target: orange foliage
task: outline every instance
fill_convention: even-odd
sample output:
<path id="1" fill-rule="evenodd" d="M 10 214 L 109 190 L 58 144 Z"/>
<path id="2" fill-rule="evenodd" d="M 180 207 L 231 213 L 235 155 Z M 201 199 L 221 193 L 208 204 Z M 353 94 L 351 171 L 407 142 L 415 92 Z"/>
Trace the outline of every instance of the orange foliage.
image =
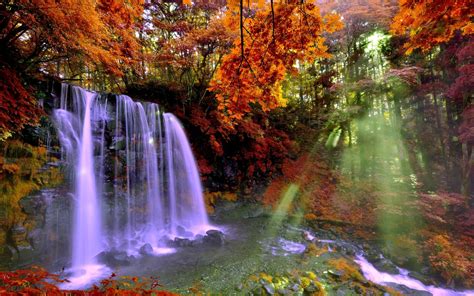
<path id="1" fill-rule="evenodd" d="M 436 235 L 427 242 L 425 247 L 429 254 L 429 261 L 433 269 L 440 273 L 440 274 L 448 283 L 452 283 L 454 281 L 461 282 L 467 286 L 471 286 L 474 285 L 474 263 L 466 258 L 465 254 L 461 249 L 457 248 L 451 243 L 451 239 L 446 235 Z"/>
<path id="2" fill-rule="evenodd" d="M 27 270 L 21 270 L 6 272 L 0 272 L 0 294 L 3 295 L 38 295 L 44 293 L 51 295 L 60 295 L 60 289 L 55 284 L 65 282 L 57 275 L 48 273 L 45 269 L 35 266 Z"/>
<path id="3" fill-rule="evenodd" d="M 170 292 L 158 290 L 161 287 L 155 278 L 146 279 L 142 279 L 135 277 L 127 277 L 116 279 L 116 275 L 112 274 L 109 278 L 101 281 L 99 286 L 94 286 L 91 290 L 85 291 L 62 291 L 57 285 L 68 281 L 62 278 L 58 275 L 47 272 L 44 268 L 34 266 L 29 269 L 12 271 L 0 272 L 0 295 L 88 295 L 92 296 L 109 295 L 120 295 L 135 296 L 144 295 L 167 296 L 177 295 Z M 124 286 L 133 287 L 125 289 Z"/>
<path id="4" fill-rule="evenodd" d="M 233 130 L 235 126 L 245 120 L 245 116 L 257 106 L 265 112 L 285 105 L 286 101 L 282 96 L 281 84 L 287 75 L 298 72 L 294 66 L 296 62 L 311 62 L 318 58 L 328 58 L 327 48 L 324 44 L 325 38 L 321 36 L 326 32 L 330 33 L 342 28 L 342 24 L 337 15 L 331 14 L 322 17 L 318 8 L 313 4 L 284 4 L 275 6 L 274 18 L 269 10 L 258 10 L 253 18 L 247 18 L 244 23 L 246 33 L 242 45 L 240 37 L 236 39 L 232 51 L 225 56 L 220 67 L 210 84 L 209 89 L 216 93 L 219 114 L 224 129 Z M 235 29 L 236 15 L 231 10 L 227 15 L 229 24 Z"/>
<path id="5" fill-rule="evenodd" d="M 409 41 L 405 45 L 408 55 L 415 49 L 421 49 L 425 51 L 440 43 L 444 43 L 452 39 L 458 31 L 463 35 L 469 35 L 474 34 L 474 26 L 472 19 L 474 16 L 474 6 L 471 0 L 442 0 L 428 1 L 406 0 L 399 0 L 400 10 L 393 20 L 391 28 L 393 33 L 400 35 L 405 35 L 409 37 Z"/>
<path id="6" fill-rule="evenodd" d="M 58 74 L 61 62 L 69 67 L 80 65 L 81 70 L 91 72 L 100 69 L 114 76 L 123 76 L 126 69 L 136 62 L 140 47 L 136 36 L 137 22 L 143 14 L 143 0 L 131 0 L 127 1 L 109 0 L 56 1 L 52 0 L 19 0 L 15 1 L 3 1 L 0 5 L 1 20 L 0 25 L 0 100 L 0 133 L 20 130 L 26 122 L 34 125 L 40 113 L 29 90 L 24 87 L 21 78 L 35 78 Z"/>
<path id="7" fill-rule="evenodd" d="M 36 104 L 33 97 L 25 87 L 15 71 L 6 67 L 0 67 L 0 137 L 4 132 L 21 130 L 25 124 L 29 124 L 33 125 L 39 118 L 42 113 Z"/>
<path id="8" fill-rule="evenodd" d="M 143 10 L 143 0 L 120 1 L 116 0 L 107 0 L 93 1 L 89 0 L 75 1 L 33 0 L 35 1 L 19 0 L 13 5 L 0 6 L 1 10 L 8 16 L 7 22 L 2 22 L 2 41 L 7 43 L 10 51 L 30 62 L 28 58 L 33 59 L 40 64 L 43 59 L 48 61 L 68 57 L 72 59 L 77 58 L 92 68 L 98 65 L 104 66 L 108 72 L 118 75 L 123 75 L 121 68 L 123 64 L 129 64 L 135 53 L 139 49 L 134 30 L 136 20 L 140 18 Z"/>

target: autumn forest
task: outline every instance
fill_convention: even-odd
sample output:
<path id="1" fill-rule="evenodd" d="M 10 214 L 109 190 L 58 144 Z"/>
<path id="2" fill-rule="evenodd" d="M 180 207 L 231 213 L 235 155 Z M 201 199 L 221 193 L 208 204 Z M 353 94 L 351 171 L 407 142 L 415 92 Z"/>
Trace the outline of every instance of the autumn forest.
<path id="1" fill-rule="evenodd" d="M 0 0 L 0 295 L 474 295 L 474 2 L 467 0 L 126 0 Z"/>

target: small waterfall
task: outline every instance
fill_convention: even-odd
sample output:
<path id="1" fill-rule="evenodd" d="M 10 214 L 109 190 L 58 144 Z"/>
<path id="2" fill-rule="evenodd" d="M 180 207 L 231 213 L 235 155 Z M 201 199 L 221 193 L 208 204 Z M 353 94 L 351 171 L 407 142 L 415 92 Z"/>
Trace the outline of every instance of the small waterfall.
<path id="1" fill-rule="evenodd" d="M 73 267 L 79 267 L 89 265 L 94 263 L 94 256 L 100 252 L 101 248 L 101 214 L 97 199 L 96 180 L 93 153 L 93 146 L 91 113 L 91 109 L 95 94 L 81 90 L 81 95 L 85 101 L 81 145 L 79 151 L 79 158 L 77 167 L 76 188 L 74 220 L 73 227 L 73 242 L 72 263 Z"/>
<path id="2" fill-rule="evenodd" d="M 115 140 L 116 149 L 119 143 L 125 144 L 126 178 L 121 185 L 125 192 L 125 205 L 126 211 L 124 236 L 128 249 L 132 249 L 131 242 L 135 240 L 148 242 L 154 245 L 158 244 L 159 234 L 164 234 L 165 222 L 165 215 L 163 208 L 162 176 L 160 177 L 159 163 L 161 159 L 157 149 L 161 149 L 161 137 L 162 139 L 159 107 L 155 104 L 145 104 L 135 102 L 127 96 L 121 95 L 117 97 Z M 116 169 L 115 174 L 116 181 L 120 176 L 120 172 Z M 139 211 L 146 208 L 145 216 Z M 115 212 L 120 211 L 116 207 Z"/>
<path id="3" fill-rule="evenodd" d="M 168 180 L 169 208 L 170 216 L 170 232 L 173 236 L 184 235 L 179 231 L 180 227 L 190 229 L 194 232 L 202 232 L 209 224 L 203 200 L 202 189 L 196 162 L 192 153 L 191 148 L 184 131 L 178 119 L 173 115 L 169 113 L 164 113 L 164 121 L 166 140 L 166 164 Z"/>
<path id="4" fill-rule="evenodd" d="M 54 111 L 54 117 L 60 140 L 63 160 L 75 168 L 70 170 L 69 178 L 74 180 L 74 197 L 73 206 L 74 210 L 71 251 L 72 267 L 76 269 L 96 263 L 94 257 L 102 248 L 102 224 L 100 203 L 98 199 L 96 167 L 94 161 L 94 146 L 93 127 L 101 113 L 95 111 L 102 108 L 96 108 L 97 102 L 97 95 L 77 87 L 70 88 L 66 85 L 62 85 L 59 108 Z"/>
<path id="5" fill-rule="evenodd" d="M 182 126 L 176 117 L 168 113 L 163 114 L 157 104 L 136 102 L 126 95 L 102 96 L 64 83 L 57 109 L 53 113 L 61 145 L 62 158 L 70 167 L 71 184 L 75 184 L 75 190 L 73 206 L 74 212 L 71 241 L 72 251 L 72 264 L 74 268 L 94 265 L 98 254 L 102 251 L 110 249 L 136 254 L 141 246 L 149 242 L 155 250 L 164 247 L 167 240 L 177 236 L 192 237 L 198 233 L 202 234 L 210 228 L 203 200 L 203 192 L 195 159 Z"/>

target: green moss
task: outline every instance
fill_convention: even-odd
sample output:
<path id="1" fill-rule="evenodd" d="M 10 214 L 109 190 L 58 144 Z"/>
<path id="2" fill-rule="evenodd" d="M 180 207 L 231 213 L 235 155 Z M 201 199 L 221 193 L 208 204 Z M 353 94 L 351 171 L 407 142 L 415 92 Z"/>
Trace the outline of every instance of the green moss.
<path id="1" fill-rule="evenodd" d="M 40 170 L 48 161 L 46 147 L 35 147 L 21 142 L 17 140 L 12 140 L 2 143 L 3 157 L 0 158 L 0 227 L 5 231 L 17 224 L 22 223 L 26 217 L 19 204 L 20 199 L 42 188 L 53 187 L 60 185 L 63 181 L 63 177 L 61 172 L 57 167 L 52 167 L 44 170 Z M 29 228 L 34 227 L 34 225 L 29 225 Z"/>

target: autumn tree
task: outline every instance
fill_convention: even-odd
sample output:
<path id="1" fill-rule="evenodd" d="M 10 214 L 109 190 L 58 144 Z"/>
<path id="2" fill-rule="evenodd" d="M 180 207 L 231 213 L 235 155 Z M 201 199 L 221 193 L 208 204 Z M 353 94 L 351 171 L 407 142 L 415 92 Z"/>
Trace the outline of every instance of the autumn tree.
<path id="1" fill-rule="evenodd" d="M 2 76 L 4 92 L 2 98 L 2 112 L 7 112 L 0 116 L 3 120 L 8 117 L 7 113 L 16 107 L 9 102 L 16 99 L 21 100 L 17 105 L 22 116 L 9 119 L 9 127 L 4 121 L 0 124 L 3 133 L 9 129 L 16 130 L 21 129 L 25 119 L 29 117 L 27 111 L 20 108 L 26 105 L 34 108 L 33 98 L 30 91 L 25 90 L 21 81 L 27 77 L 40 78 L 46 75 L 62 77 L 68 79 L 81 79 L 84 72 L 91 72 L 99 70 L 112 76 L 119 77 L 124 75 L 125 69 L 129 67 L 135 62 L 139 47 L 135 34 L 136 22 L 141 17 L 143 0 L 134 0 L 126 2 L 112 0 L 90 1 L 56 1 L 44 0 L 32 1 L 21 0 L 17 1 L 1 1 L 0 6 L 0 65 L 3 73 L 14 71 L 12 83 L 6 84 Z M 15 92 L 23 94 L 17 98 L 11 98 Z M 31 116 L 32 124 L 36 117 Z"/>
<path id="2" fill-rule="evenodd" d="M 329 14 L 323 17 L 318 8 L 313 4 L 282 4 L 276 6 L 274 10 L 257 10 L 254 17 L 246 19 L 244 25 L 246 34 L 236 39 L 231 53 L 224 57 L 222 64 L 211 83 L 209 89 L 216 93 L 216 98 L 225 128 L 231 129 L 249 113 L 254 106 L 258 106 L 265 112 L 285 105 L 285 100 L 282 96 L 281 85 L 286 76 L 296 72 L 294 66 L 297 61 L 301 63 L 311 62 L 318 58 L 325 58 L 329 57 L 323 33 L 331 33 L 341 28 L 342 24 L 337 15 Z"/>
<path id="3" fill-rule="evenodd" d="M 398 35 L 405 35 L 409 37 L 408 42 L 404 46 L 409 54 L 415 49 L 421 49 L 426 51 L 436 45 L 447 42 L 453 38 L 458 31 L 463 35 L 470 35 L 474 34 L 474 25 L 472 21 L 474 14 L 474 7 L 471 0 L 450 0 L 446 1 L 442 0 L 428 1 L 404 0 L 399 1 L 400 10 L 393 20 L 392 27 L 392 32 Z"/>

